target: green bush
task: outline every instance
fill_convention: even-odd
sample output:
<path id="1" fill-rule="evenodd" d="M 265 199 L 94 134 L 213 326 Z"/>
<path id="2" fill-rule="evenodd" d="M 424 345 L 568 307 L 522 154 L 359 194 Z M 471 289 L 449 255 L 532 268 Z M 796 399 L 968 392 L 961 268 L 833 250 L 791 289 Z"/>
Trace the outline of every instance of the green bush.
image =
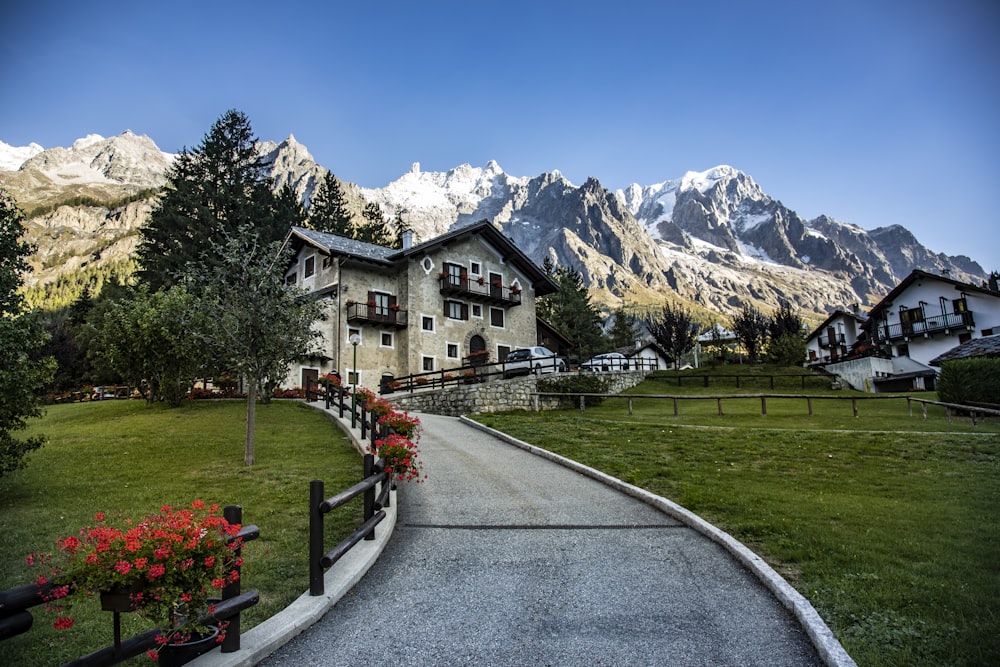
<path id="1" fill-rule="evenodd" d="M 573 394 L 588 393 L 603 394 L 608 392 L 609 384 L 606 379 L 595 373 L 579 373 L 565 377 L 540 379 L 537 384 L 539 393 L 556 393 Z M 602 402 L 602 398 L 587 396 L 584 403 L 589 406 L 596 406 Z"/>
<path id="2" fill-rule="evenodd" d="M 944 362 L 937 385 L 938 395 L 943 402 L 956 403 L 985 403 L 1000 404 L 1000 358 L 972 358 Z"/>

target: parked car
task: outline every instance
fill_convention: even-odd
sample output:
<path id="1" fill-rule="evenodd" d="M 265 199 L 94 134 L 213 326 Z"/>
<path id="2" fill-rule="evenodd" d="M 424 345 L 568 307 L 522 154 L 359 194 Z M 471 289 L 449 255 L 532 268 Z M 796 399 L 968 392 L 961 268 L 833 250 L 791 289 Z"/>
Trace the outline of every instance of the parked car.
<path id="1" fill-rule="evenodd" d="M 593 371 L 597 372 L 602 371 L 611 371 L 630 370 L 629 359 L 622 354 L 618 353 L 606 353 L 597 355 L 580 366 L 580 371 Z"/>
<path id="2" fill-rule="evenodd" d="M 504 362 L 503 377 L 507 378 L 520 375 L 560 372 L 565 372 L 567 368 L 566 360 L 545 347 L 541 346 L 532 346 L 534 347 L 517 349 L 508 353 Z"/>

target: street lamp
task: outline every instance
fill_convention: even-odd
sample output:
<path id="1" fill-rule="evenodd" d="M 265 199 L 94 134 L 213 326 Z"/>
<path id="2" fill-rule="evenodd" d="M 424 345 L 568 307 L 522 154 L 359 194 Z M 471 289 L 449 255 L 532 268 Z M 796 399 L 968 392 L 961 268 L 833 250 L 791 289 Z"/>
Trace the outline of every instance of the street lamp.
<path id="1" fill-rule="evenodd" d="M 352 413 L 351 415 L 352 429 L 356 427 L 356 397 L 358 373 L 357 372 L 357 347 L 361 340 L 359 335 L 356 333 L 349 336 L 349 341 L 353 347 L 353 357 L 352 374 L 353 378 L 352 389 Z"/>

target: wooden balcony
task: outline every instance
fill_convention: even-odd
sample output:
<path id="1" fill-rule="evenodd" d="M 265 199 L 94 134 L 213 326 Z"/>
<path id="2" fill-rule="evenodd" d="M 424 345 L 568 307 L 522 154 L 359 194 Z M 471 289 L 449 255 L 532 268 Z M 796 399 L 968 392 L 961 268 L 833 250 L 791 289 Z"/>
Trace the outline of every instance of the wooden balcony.
<path id="1" fill-rule="evenodd" d="M 472 301 L 508 307 L 521 305 L 521 292 L 518 288 L 506 287 L 501 284 L 492 284 L 485 280 L 449 275 L 440 278 L 440 294 L 458 297 Z"/>
<path id="2" fill-rule="evenodd" d="M 926 337 L 936 333 L 942 333 L 949 335 L 954 332 L 963 332 L 975 329 L 975 323 L 972 310 L 959 313 L 951 313 L 936 315 L 927 315 L 923 321 L 906 323 L 882 324 L 873 329 L 874 339 L 885 342 L 893 342 L 918 337 Z"/>
<path id="3" fill-rule="evenodd" d="M 401 329 L 408 327 L 408 311 L 394 308 L 377 306 L 366 303 L 354 303 L 347 306 L 347 322 L 355 324 L 364 324 Z"/>

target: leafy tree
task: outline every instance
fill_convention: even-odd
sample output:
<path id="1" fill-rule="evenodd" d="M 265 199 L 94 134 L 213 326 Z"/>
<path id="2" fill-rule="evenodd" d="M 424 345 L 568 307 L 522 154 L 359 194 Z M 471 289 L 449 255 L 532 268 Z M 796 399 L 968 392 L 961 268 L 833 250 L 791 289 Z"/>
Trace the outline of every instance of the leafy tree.
<path id="1" fill-rule="evenodd" d="M 201 331 L 202 340 L 220 366 L 247 379 L 247 426 L 244 462 L 248 467 L 255 463 L 254 438 L 256 402 L 258 393 L 266 390 L 268 383 L 279 382 L 286 377 L 290 362 L 310 352 L 319 333 L 312 327 L 322 314 L 318 304 L 305 290 L 284 284 L 282 267 L 288 260 L 289 249 L 278 242 L 263 243 L 248 225 L 228 237 L 216 252 L 222 259 L 221 264 L 209 267 L 203 272 L 190 271 L 188 281 L 196 285 L 195 290 L 203 295 L 202 304 L 205 316 L 214 326 Z"/>
<path id="2" fill-rule="evenodd" d="M 666 351 L 670 354 L 675 369 L 679 369 L 681 356 L 693 348 L 698 334 L 699 326 L 689 311 L 682 306 L 667 302 L 658 313 L 651 314 L 646 325 L 655 341 Z"/>
<path id="3" fill-rule="evenodd" d="M 639 321 L 636 316 L 627 312 L 624 307 L 618 307 L 612 314 L 613 323 L 608 333 L 610 341 L 610 346 L 615 349 L 627 347 L 634 345 L 638 336 Z"/>
<path id="4" fill-rule="evenodd" d="M 589 293 L 583 282 L 582 274 L 571 267 L 555 266 L 550 261 L 545 265 L 560 289 L 554 294 L 546 295 L 538 300 L 537 309 L 538 315 L 552 324 L 571 341 L 568 351 L 572 356 L 589 357 L 599 352 L 608 345 L 602 330 L 600 313 L 591 302 Z"/>
<path id="5" fill-rule="evenodd" d="M 168 172 L 168 186 L 143 229 L 138 254 L 141 263 L 140 278 L 154 289 L 175 284 L 190 264 L 219 265 L 222 259 L 205 251 L 212 247 L 218 247 L 228 235 L 243 226 L 251 225 L 264 243 L 284 237 L 290 224 L 276 205 L 269 181 L 269 165 L 258 153 L 249 119 L 240 112 L 231 109 L 216 122 L 195 150 L 182 149 Z"/>
<path id="6" fill-rule="evenodd" d="M 208 328 L 208 322 L 195 297 L 180 285 L 150 293 L 148 286 L 142 285 L 127 298 L 112 303 L 110 309 L 104 313 L 100 334 L 100 354 L 104 360 L 132 385 L 139 386 L 145 381 L 148 401 L 166 400 L 173 407 L 179 406 L 197 378 L 204 375 L 209 359 L 198 337 L 198 332 Z"/>
<path id="7" fill-rule="evenodd" d="M 339 180 L 332 172 L 327 171 L 315 192 L 308 212 L 307 227 L 316 230 L 353 238 L 354 234 L 353 218 Z"/>
<path id="8" fill-rule="evenodd" d="M 364 222 L 357 228 L 354 239 L 382 246 L 390 247 L 393 241 L 382 210 L 377 202 L 368 202 L 363 211 Z"/>
<path id="9" fill-rule="evenodd" d="M 793 310 L 788 302 L 782 302 L 778 309 L 768 321 L 768 335 L 770 339 L 767 355 L 768 360 L 772 363 L 783 365 L 800 365 L 804 362 L 806 355 L 806 346 L 802 328 L 803 324 L 800 314 Z"/>
<path id="10" fill-rule="evenodd" d="M 731 328 L 737 339 L 746 351 L 751 363 L 755 363 L 767 340 L 769 323 L 768 318 L 751 304 L 745 304 L 740 312 L 732 318 Z"/>
<path id="11" fill-rule="evenodd" d="M 5 191 L 0 190 L 0 477 L 24 466 L 27 454 L 39 448 L 44 442 L 43 437 L 21 438 L 15 437 L 15 433 L 24 429 L 28 418 L 41 416 L 39 394 L 52 375 L 54 364 L 50 357 L 41 358 L 39 352 L 46 336 L 42 323 L 25 309 L 24 299 L 20 291 L 23 284 L 23 274 L 31 270 L 27 259 L 35 249 L 22 239 L 24 214 Z"/>

